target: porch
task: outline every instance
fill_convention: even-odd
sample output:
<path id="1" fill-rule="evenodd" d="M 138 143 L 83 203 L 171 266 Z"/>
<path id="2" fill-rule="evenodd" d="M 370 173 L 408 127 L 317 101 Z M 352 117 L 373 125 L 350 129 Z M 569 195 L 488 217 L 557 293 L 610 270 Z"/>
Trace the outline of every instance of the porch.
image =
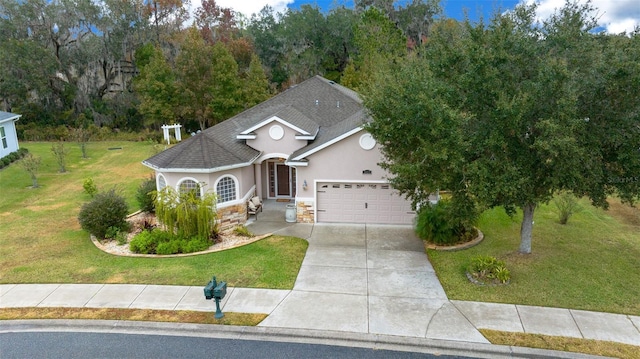
<path id="1" fill-rule="evenodd" d="M 257 214 L 257 221 L 255 215 L 251 215 L 245 224 L 246 227 L 254 234 L 258 235 L 277 232 L 292 226 L 297 223 L 290 223 L 285 221 L 286 206 L 290 204 L 295 204 L 294 198 L 289 201 L 270 199 L 263 199 L 263 211 Z"/>

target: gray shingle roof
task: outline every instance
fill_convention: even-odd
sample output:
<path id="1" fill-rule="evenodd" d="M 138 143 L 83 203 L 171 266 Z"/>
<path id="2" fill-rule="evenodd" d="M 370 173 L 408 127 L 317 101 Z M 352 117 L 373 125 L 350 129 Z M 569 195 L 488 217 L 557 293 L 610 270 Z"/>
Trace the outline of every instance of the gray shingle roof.
<path id="1" fill-rule="evenodd" d="M 274 115 L 281 119 L 286 121 L 291 124 L 305 131 L 309 134 L 313 135 L 318 131 L 319 125 L 314 121 L 302 113 L 291 106 L 289 106 L 278 112 Z"/>
<path id="2" fill-rule="evenodd" d="M 21 115 L 16 114 L 8 112 L 0 111 L 0 122 L 4 122 L 8 120 L 15 119 L 21 117 Z"/>
<path id="3" fill-rule="evenodd" d="M 319 133 L 314 140 L 293 155 L 303 154 L 321 146 L 362 125 L 367 120 L 361 100 L 355 92 L 319 76 L 315 76 L 229 119 L 209 128 L 169 149 L 142 162 L 146 165 L 156 169 L 188 170 L 193 169 L 213 171 L 230 166 L 237 166 L 250 163 L 259 156 L 260 152 L 246 145 L 245 140 L 237 140 L 236 136 L 270 118 L 276 116 L 311 134 Z"/>

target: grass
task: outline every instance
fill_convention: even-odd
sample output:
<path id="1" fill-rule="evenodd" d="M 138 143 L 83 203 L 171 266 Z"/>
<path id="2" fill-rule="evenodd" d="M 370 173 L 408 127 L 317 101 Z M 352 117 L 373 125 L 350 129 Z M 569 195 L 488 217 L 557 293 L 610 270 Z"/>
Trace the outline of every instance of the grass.
<path id="1" fill-rule="evenodd" d="M 640 352 L 637 346 L 613 342 L 564 337 L 559 337 L 536 334 L 506 332 L 484 329 L 480 329 L 480 332 L 493 344 L 526 347 L 580 353 L 594 355 L 627 359 L 640 359 Z"/>
<path id="2" fill-rule="evenodd" d="M 518 251 L 521 214 L 510 219 L 501 208 L 485 212 L 478 223 L 485 236 L 484 242 L 475 247 L 457 252 L 427 250 L 428 255 L 446 292 L 450 299 L 534 305 L 640 315 L 640 221 L 640 210 L 620 203 L 612 198 L 610 211 L 606 211 L 592 207 L 586 200 L 581 200 L 584 210 L 572 216 L 567 225 L 560 225 L 554 204 L 540 206 L 535 213 L 531 255 L 520 255 Z M 464 272 L 472 257 L 478 255 L 490 255 L 505 261 L 512 275 L 510 286 L 482 287 L 472 284 L 466 279 Z"/>
<path id="3" fill-rule="evenodd" d="M 52 143 L 42 142 L 20 143 L 42 159 L 39 177 L 40 187 L 33 189 L 28 175 L 17 162 L 0 171 L 0 266 L 0 283 L 138 283 L 184 285 L 205 285 L 213 275 L 235 287 L 246 287 L 292 289 L 308 244 L 302 239 L 276 236 L 233 250 L 183 258 L 131 258 L 114 256 L 103 252 L 93 245 L 88 234 L 80 228 L 77 218 L 80 207 L 91 198 L 83 192 L 82 184 L 85 178 L 92 177 L 100 190 L 104 190 L 116 186 L 126 198 L 131 212 L 139 209 L 134 195 L 139 185 L 152 171 L 139 163 L 152 154 L 153 145 L 147 142 L 93 142 L 89 144 L 89 159 L 82 159 L 79 147 L 69 144 L 68 172 L 60 173 L 50 148 Z"/>
<path id="4" fill-rule="evenodd" d="M 213 312 L 186 311 L 180 310 L 158 310 L 136 309 L 96 308 L 37 308 L 29 307 L 27 308 L 6 308 L 0 309 L 0 320 L 50 319 L 108 320 L 145 321 L 183 323 L 210 324 L 248 326 L 257 326 L 267 315 L 265 314 L 241 313 L 225 312 L 223 318 L 215 320 Z"/>

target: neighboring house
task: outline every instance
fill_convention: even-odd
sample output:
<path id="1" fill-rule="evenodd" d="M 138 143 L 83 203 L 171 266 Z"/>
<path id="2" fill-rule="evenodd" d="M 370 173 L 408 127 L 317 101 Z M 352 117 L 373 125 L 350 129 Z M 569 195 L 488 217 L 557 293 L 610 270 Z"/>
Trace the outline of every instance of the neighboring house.
<path id="1" fill-rule="evenodd" d="M 382 159 L 379 144 L 362 128 L 368 118 L 360 98 L 355 92 L 326 79 L 316 76 L 285 91 L 266 101 L 208 129 L 144 161 L 143 164 L 155 170 L 158 190 L 168 185 L 179 191 L 198 190 L 202 193 L 210 189 L 218 194 L 218 210 L 223 229 L 246 222 L 247 216 L 247 200 L 255 195 L 268 199 L 289 199 L 297 205 L 297 222 L 340 222 L 357 223 L 412 224 L 415 216 L 410 203 L 395 192 L 385 178 L 387 173 L 377 165 Z"/>
<path id="2" fill-rule="evenodd" d="M 17 151 L 19 148 L 15 123 L 21 116 L 21 115 L 0 111 L 0 158 L 2 158 L 13 152 Z"/>

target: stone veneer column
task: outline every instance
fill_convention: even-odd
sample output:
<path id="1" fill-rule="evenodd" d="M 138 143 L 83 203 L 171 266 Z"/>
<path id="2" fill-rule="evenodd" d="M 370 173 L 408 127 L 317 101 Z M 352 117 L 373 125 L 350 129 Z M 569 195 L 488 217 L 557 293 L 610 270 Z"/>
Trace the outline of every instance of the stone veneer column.
<path id="1" fill-rule="evenodd" d="M 236 205 L 230 206 L 222 208 L 217 210 L 218 217 L 219 229 L 221 232 L 224 231 L 229 230 L 243 224 L 247 221 L 247 209 L 246 204 L 238 204 Z"/>
<path id="2" fill-rule="evenodd" d="M 313 202 L 296 201 L 297 214 L 297 222 L 302 223 L 314 223 L 314 211 Z"/>

